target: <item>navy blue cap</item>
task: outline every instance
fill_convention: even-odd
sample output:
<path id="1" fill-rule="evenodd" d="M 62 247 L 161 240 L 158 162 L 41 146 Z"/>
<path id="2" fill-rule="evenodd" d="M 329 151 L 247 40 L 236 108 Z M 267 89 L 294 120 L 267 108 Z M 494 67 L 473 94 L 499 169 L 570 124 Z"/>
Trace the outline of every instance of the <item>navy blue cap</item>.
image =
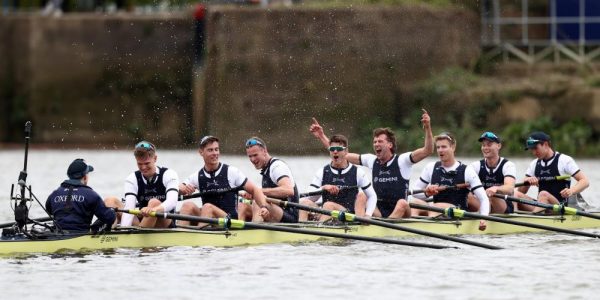
<path id="1" fill-rule="evenodd" d="M 85 163 L 84 159 L 75 159 L 69 166 L 67 172 L 68 177 L 71 179 L 80 179 L 90 172 L 91 172 L 95 169 L 92 166 Z"/>
<path id="2" fill-rule="evenodd" d="M 525 150 L 527 150 L 535 148 L 537 144 L 548 141 L 550 141 L 550 136 L 547 134 L 543 132 L 532 132 L 534 133 L 530 134 L 526 141 L 526 146 Z"/>

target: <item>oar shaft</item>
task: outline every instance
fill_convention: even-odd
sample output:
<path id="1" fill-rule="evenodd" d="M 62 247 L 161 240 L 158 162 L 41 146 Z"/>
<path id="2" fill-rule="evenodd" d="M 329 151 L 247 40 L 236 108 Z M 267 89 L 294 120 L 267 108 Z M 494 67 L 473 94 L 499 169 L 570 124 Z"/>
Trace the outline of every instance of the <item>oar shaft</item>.
<path id="1" fill-rule="evenodd" d="M 358 216 L 354 219 L 360 222 L 398 230 L 409 232 L 414 234 L 437 238 L 470 245 L 483 248 L 496 250 L 499 249 L 504 249 L 501 247 L 495 246 L 468 240 L 446 235 L 439 234 L 432 232 L 425 231 L 417 229 L 377 220 L 374 220 Z"/>
<path id="2" fill-rule="evenodd" d="M 578 215 L 596 219 L 600 219 L 600 216 L 590 213 L 582 211 L 572 207 L 568 207 L 563 204 L 551 204 L 543 203 L 536 201 L 516 197 L 507 195 L 499 194 L 494 194 L 494 197 L 504 199 L 508 201 L 512 201 L 520 203 L 543 208 L 550 209 L 559 214 L 572 215 Z"/>
<path id="3" fill-rule="evenodd" d="M 219 219 L 200 217 L 187 215 L 164 213 L 153 213 L 152 216 L 160 218 L 166 218 L 176 220 L 181 220 L 205 223 L 218 225 L 222 227 L 226 225 L 231 228 L 236 228 L 240 229 L 247 228 L 260 229 L 301 234 L 312 235 L 336 238 L 366 241 L 399 245 L 431 248 L 435 249 L 456 248 L 448 246 L 420 243 L 396 240 L 390 239 L 371 237 L 353 235 L 329 232 L 324 232 L 312 230 L 264 224 L 255 223 L 238 220 L 234 220 L 219 218 Z M 116 210 L 122 212 L 135 214 L 139 214 L 138 210 Z M 231 224 L 225 224 L 229 222 Z"/>
<path id="4" fill-rule="evenodd" d="M 325 190 L 318 190 L 316 191 L 301 193 L 299 196 L 300 198 L 305 197 L 321 195 L 329 193 Z M 343 186 L 339 187 L 340 192 L 341 191 L 354 189 L 358 189 L 360 187 L 356 186 Z"/>
<path id="5" fill-rule="evenodd" d="M 447 186 L 443 185 L 439 187 L 439 191 L 448 190 L 453 190 L 457 189 L 468 188 L 470 184 L 466 183 L 462 183 L 462 184 L 453 185 L 451 186 Z M 425 189 L 420 189 L 416 190 L 408 190 L 407 194 L 409 195 L 413 195 L 423 193 L 425 193 Z"/>
<path id="6" fill-rule="evenodd" d="M 489 249 L 503 249 L 500 247 L 494 246 L 445 235 L 435 233 L 412 228 L 386 222 L 358 216 L 348 213 L 344 213 L 345 221 L 357 221 L 361 223 L 375 225 L 392 229 L 408 232 L 419 235 L 442 239 L 451 241 Z M 268 202 L 284 207 L 289 206 L 295 207 L 303 210 L 310 211 L 334 217 L 338 217 L 340 212 L 323 209 L 316 207 L 312 207 L 292 202 L 275 199 L 267 198 Z"/>
<path id="7" fill-rule="evenodd" d="M 533 206 L 540 207 L 548 209 L 553 209 L 554 205 L 543 203 L 536 201 L 516 197 L 497 193 L 493 195 L 494 197 L 503 199 L 508 201 L 512 201 L 516 202 Z"/>
<path id="8" fill-rule="evenodd" d="M 567 175 L 563 175 L 559 176 L 551 176 L 541 177 L 537 177 L 538 181 L 555 181 L 566 180 L 570 179 L 571 176 Z M 521 182 L 515 184 L 515 187 L 528 186 L 530 185 L 529 182 Z"/>
<path id="9" fill-rule="evenodd" d="M 572 230 L 555 227 L 547 226 L 539 224 L 529 223 L 503 218 L 491 216 L 482 215 L 474 213 L 467 212 L 459 209 L 454 208 L 452 211 L 454 212 L 454 216 L 448 216 L 448 210 L 433 206 L 429 206 L 411 203 L 410 206 L 414 208 L 432 211 L 441 213 L 452 218 L 461 217 L 467 217 L 476 219 L 480 219 L 519 226 L 534 228 L 543 230 L 559 232 L 563 233 L 583 236 L 595 238 L 600 238 L 600 235 Z"/>
<path id="10" fill-rule="evenodd" d="M 178 197 L 178 201 L 181 201 L 194 198 L 198 198 L 208 196 L 214 196 L 221 195 L 227 193 L 240 191 L 243 188 L 239 187 L 235 187 L 237 188 L 232 188 L 222 189 L 211 191 L 195 193 L 188 195 L 179 195 Z"/>

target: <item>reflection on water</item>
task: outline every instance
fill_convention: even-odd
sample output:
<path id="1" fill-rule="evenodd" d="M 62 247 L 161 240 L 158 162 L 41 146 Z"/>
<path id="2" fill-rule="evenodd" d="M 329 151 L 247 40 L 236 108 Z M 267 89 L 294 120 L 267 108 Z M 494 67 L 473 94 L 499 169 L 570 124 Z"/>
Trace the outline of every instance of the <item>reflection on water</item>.
<path id="1" fill-rule="evenodd" d="M 600 241 L 583 237 L 549 233 L 497 236 L 482 236 L 464 237 L 475 241 L 502 246 L 504 250 L 489 250 L 460 245 L 460 249 L 434 250 L 364 242 L 341 241 L 226 248 L 202 247 L 182 247 L 114 250 L 44 255 L 30 255 L 0 259 L 0 287 L 3 299 L 57 299 L 76 298 L 97 299 L 150 298 L 197 299 L 212 296 L 229 299 L 246 299 L 367 298 L 397 299 L 401 297 L 433 299 L 505 299 L 544 298 L 556 299 L 593 298 L 597 292 L 597 279 L 600 275 Z M 130 152 L 116 151 L 69 151 L 35 150 L 30 153 L 28 181 L 41 201 L 66 177 L 66 167 L 75 158 L 84 158 L 95 167 L 90 184 L 103 196 L 122 194 L 124 178 L 137 167 Z M 15 182 L 22 167 L 22 151 L 1 151 L 0 159 L 0 222 L 12 220 L 8 197 L 11 182 Z M 197 171 L 202 165 L 196 151 L 159 151 L 159 164 L 172 168 L 183 178 Z M 291 166 L 301 191 L 306 190 L 314 173 L 329 160 L 326 156 L 314 157 L 283 157 Z M 595 205 L 600 191 L 594 184 L 600 181 L 600 170 L 596 160 L 579 160 L 580 167 L 589 175 L 592 186 L 583 196 Z M 223 156 L 222 161 L 236 166 L 257 183 L 259 174 L 244 156 Z M 519 175 L 523 173 L 530 159 L 515 159 Z M 413 168 L 412 179 L 416 181 L 425 163 L 420 163 Z M 426 238 L 413 238 L 414 241 L 447 244 L 443 241 Z M 32 216 L 43 216 L 40 208 L 33 208 Z M 474 159 L 462 159 L 466 164 Z M 599 230 L 585 230 L 595 233 Z"/>

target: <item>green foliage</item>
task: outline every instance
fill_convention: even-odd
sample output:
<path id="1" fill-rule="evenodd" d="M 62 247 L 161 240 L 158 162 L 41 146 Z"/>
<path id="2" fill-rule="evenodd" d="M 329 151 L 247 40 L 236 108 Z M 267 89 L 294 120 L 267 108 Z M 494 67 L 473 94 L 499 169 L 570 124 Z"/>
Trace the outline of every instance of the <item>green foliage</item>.
<path id="1" fill-rule="evenodd" d="M 600 88 L 600 76 L 592 76 L 587 80 L 587 84 L 591 87 L 596 88 Z"/>
<path id="2" fill-rule="evenodd" d="M 592 140 L 592 130 L 582 119 L 575 119 L 560 125 L 555 123 L 548 117 L 544 117 L 529 121 L 513 123 L 506 127 L 502 134 L 503 139 L 507 142 L 504 143 L 504 153 L 517 154 L 523 153 L 524 149 L 524 141 L 531 132 L 536 131 L 541 131 L 545 132 L 551 136 L 551 142 L 555 150 L 573 155 L 582 155 L 587 156 L 597 154 L 599 147 L 598 141 Z"/>
<path id="3" fill-rule="evenodd" d="M 585 156 L 598 155 L 600 151 L 600 144 L 597 133 L 582 118 L 574 118 L 562 123 L 553 120 L 551 115 L 520 122 L 512 122 L 501 128 L 489 128 L 489 115 L 495 113 L 502 102 L 512 103 L 525 95 L 544 98 L 546 103 L 551 103 L 553 99 L 564 96 L 569 88 L 568 83 L 564 88 L 555 86 L 541 94 L 531 89 L 507 88 L 499 90 L 485 87 L 488 83 L 469 71 L 458 68 L 449 68 L 416 85 L 410 96 L 410 112 L 402 119 L 398 120 L 391 126 L 397 134 L 399 152 L 412 150 L 423 146 L 424 134 L 419 122 L 421 115 L 420 107 L 426 108 L 431 114 L 434 135 L 446 130 L 454 134 L 458 142 L 457 155 L 480 155 L 480 147 L 478 139 L 483 131 L 492 130 L 499 134 L 504 139 L 503 155 L 527 156 L 524 150 L 524 140 L 532 131 L 544 131 L 552 137 L 552 144 L 556 150 L 573 155 Z M 376 127 L 390 126 L 390 123 L 379 119 L 374 119 L 362 125 L 364 135 L 370 137 L 370 130 Z M 371 151 L 370 139 L 365 139 L 359 143 L 361 150 Z M 591 78 L 588 82 L 592 85 L 600 84 L 600 80 Z"/>

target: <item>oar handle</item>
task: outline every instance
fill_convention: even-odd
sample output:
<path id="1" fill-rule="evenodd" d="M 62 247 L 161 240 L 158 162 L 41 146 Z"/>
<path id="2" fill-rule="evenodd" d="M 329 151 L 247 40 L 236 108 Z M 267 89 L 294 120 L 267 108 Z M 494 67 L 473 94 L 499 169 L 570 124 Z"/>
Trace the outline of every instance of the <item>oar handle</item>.
<path id="1" fill-rule="evenodd" d="M 460 184 L 453 185 L 451 186 L 443 185 L 439 186 L 438 190 L 441 191 L 448 190 L 452 190 L 465 188 L 469 188 L 469 184 L 467 183 L 462 183 Z M 417 190 L 408 190 L 407 194 L 409 195 L 413 195 L 423 193 L 427 190 L 423 189 L 419 189 Z"/>
<path id="2" fill-rule="evenodd" d="M 328 194 L 329 193 L 325 190 L 321 190 L 323 189 L 315 191 L 303 193 L 302 192 L 299 196 L 300 198 L 312 196 Z M 341 191 L 354 189 L 358 189 L 360 187 L 356 186 L 340 186 L 339 189 Z"/>
<path id="3" fill-rule="evenodd" d="M 243 189 L 243 187 L 235 187 L 237 188 L 232 188 L 220 189 L 203 192 L 194 193 L 189 195 L 179 195 L 178 197 L 178 201 L 181 201 L 194 198 L 198 198 L 208 196 L 216 196 L 224 194 L 233 192 L 237 192 Z"/>
<path id="4" fill-rule="evenodd" d="M 569 175 L 562 175 L 558 176 L 551 176 L 541 177 L 537 177 L 539 181 L 555 181 L 566 180 L 570 180 L 571 176 Z M 529 182 L 521 182 L 515 184 L 515 187 L 525 186 L 529 186 L 530 185 Z"/>

